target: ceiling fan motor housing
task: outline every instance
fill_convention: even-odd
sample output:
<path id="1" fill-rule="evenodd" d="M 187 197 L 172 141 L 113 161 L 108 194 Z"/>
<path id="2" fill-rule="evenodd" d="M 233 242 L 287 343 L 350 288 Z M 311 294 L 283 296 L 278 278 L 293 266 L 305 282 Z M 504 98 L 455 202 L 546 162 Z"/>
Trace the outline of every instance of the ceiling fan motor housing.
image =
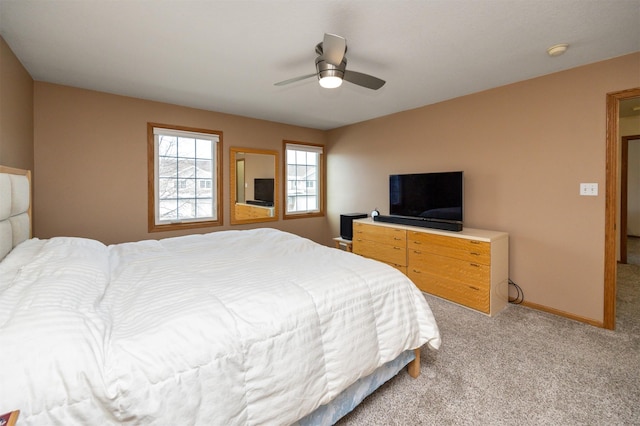
<path id="1" fill-rule="evenodd" d="M 342 61 L 338 66 L 336 66 L 325 61 L 325 59 L 321 56 L 316 57 L 316 67 L 317 71 L 318 79 L 321 79 L 325 77 L 330 77 L 335 76 L 343 80 L 347 62 L 345 57 Z"/>

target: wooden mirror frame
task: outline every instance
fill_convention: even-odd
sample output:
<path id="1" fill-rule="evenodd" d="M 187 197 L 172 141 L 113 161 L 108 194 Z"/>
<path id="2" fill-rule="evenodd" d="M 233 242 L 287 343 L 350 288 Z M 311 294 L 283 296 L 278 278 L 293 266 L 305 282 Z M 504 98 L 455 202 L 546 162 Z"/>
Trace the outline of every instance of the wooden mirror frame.
<path id="1" fill-rule="evenodd" d="M 230 196 L 230 222 L 232 225 L 275 221 L 279 220 L 279 152 L 272 150 L 236 147 L 229 147 L 229 166 Z M 274 201 L 272 207 L 247 204 L 238 202 L 236 181 L 238 172 L 236 166 L 238 160 L 245 160 L 245 173 L 250 164 L 247 164 L 247 155 L 266 155 L 273 156 Z"/>

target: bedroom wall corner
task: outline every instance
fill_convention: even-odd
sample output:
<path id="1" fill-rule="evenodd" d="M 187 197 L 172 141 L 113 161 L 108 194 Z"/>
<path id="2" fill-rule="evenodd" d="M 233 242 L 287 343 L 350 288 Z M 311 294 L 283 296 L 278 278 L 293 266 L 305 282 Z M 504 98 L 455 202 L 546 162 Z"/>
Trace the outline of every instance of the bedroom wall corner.
<path id="1" fill-rule="evenodd" d="M 34 82 L 30 75 L 12 51 L 4 39 L 0 36 L 0 165 L 30 170 L 34 170 L 34 139 L 33 126 L 34 104 L 33 98 L 34 88 Z"/>

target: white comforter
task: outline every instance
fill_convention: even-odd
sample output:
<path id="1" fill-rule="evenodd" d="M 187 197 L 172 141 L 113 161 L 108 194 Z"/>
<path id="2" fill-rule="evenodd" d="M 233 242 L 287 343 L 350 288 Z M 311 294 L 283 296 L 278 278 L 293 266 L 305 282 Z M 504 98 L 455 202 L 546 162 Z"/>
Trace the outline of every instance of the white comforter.
<path id="1" fill-rule="evenodd" d="M 406 349 L 418 348 L 426 343 L 436 349 L 440 343 L 438 328 L 423 296 L 409 280 L 391 267 L 272 229 L 232 231 L 106 246 L 96 241 L 77 238 L 32 239 L 21 244 L 0 263 L 0 412 L 21 409 L 20 425 L 69 424 L 142 424 L 177 425 L 290 424 L 327 402 L 360 377 L 365 376 Z"/>

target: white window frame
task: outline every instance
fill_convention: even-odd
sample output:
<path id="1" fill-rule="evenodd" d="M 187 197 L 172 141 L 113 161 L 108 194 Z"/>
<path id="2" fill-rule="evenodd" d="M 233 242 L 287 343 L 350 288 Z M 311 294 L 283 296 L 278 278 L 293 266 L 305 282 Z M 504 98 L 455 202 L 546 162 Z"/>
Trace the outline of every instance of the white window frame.
<path id="1" fill-rule="evenodd" d="M 324 178 L 325 174 L 324 146 L 317 144 L 313 144 L 301 142 L 284 141 L 284 170 L 285 186 L 283 184 L 285 205 L 284 218 L 286 219 L 316 216 L 324 216 L 325 192 Z M 303 180 L 305 188 L 310 187 L 309 183 L 313 182 L 316 190 L 316 207 L 311 209 L 289 210 L 289 189 L 291 181 L 289 178 L 288 173 L 290 163 L 289 156 L 290 151 L 313 153 L 318 154 L 318 160 L 315 180 Z"/>
<path id="2" fill-rule="evenodd" d="M 222 185 L 221 172 L 222 132 L 217 131 L 151 123 L 148 124 L 149 187 L 149 232 L 222 225 Z M 160 186 L 159 159 L 160 155 L 158 147 L 162 136 L 185 138 L 211 141 L 211 154 L 210 175 L 206 175 L 203 179 L 211 181 L 211 196 L 202 198 L 197 195 L 199 189 L 198 180 L 198 170 L 194 170 L 195 175 L 186 179 L 176 174 L 173 185 L 183 189 L 189 179 L 193 179 L 194 194 L 190 197 L 184 197 L 185 200 L 194 200 L 196 207 L 199 200 L 211 200 L 211 209 L 210 214 L 197 214 L 187 217 L 166 219 L 160 218 L 160 203 L 162 199 L 160 192 Z M 209 160 L 207 158 L 198 158 L 194 152 L 194 168 L 198 162 Z M 176 160 L 183 158 L 176 152 Z M 179 194 L 176 198 L 176 203 L 179 204 L 180 197 Z"/>

